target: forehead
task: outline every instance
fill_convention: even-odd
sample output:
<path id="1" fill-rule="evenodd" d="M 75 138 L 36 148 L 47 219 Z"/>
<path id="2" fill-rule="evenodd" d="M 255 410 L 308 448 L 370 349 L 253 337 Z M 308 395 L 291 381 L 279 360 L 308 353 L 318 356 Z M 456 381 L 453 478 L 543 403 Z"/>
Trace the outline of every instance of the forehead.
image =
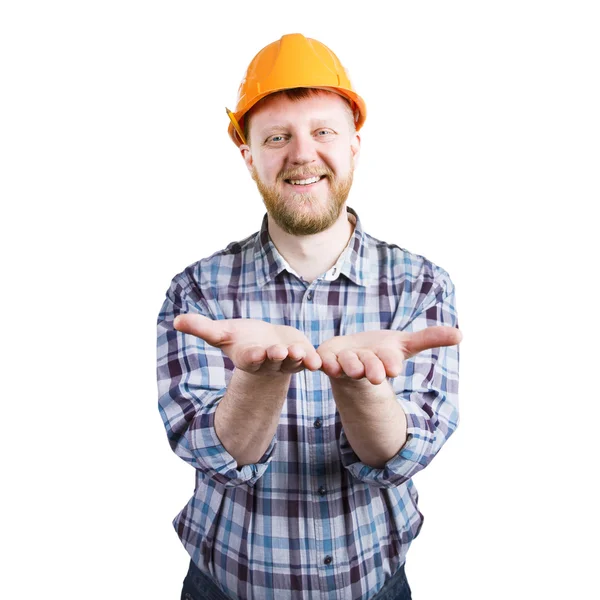
<path id="1" fill-rule="evenodd" d="M 282 94 L 267 98 L 251 111 L 250 128 L 259 130 L 276 126 L 291 127 L 299 125 L 328 122 L 336 123 L 348 122 L 349 107 L 346 101 L 338 94 L 324 92 L 305 98 L 291 99 Z"/>

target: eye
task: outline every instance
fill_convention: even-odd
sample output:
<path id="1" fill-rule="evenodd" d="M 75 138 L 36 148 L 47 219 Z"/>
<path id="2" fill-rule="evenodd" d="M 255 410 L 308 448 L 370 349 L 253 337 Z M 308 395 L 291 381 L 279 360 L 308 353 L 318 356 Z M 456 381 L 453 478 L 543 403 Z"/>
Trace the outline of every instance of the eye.
<path id="1" fill-rule="evenodd" d="M 336 132 L 333 130 L 326 128 L 324 129 L 320 129 L 315 131 L 315 137 L 319 138 L 321 142 L 328 142 L 333 141 Z"/>
<path id="2" fill-rule="evenodd" d="M 284 140 L 285 142 L 285 136 L 282 134 L 276 134 L 267 138 L 266 141 L 267 144 L 281 144 Z"/>

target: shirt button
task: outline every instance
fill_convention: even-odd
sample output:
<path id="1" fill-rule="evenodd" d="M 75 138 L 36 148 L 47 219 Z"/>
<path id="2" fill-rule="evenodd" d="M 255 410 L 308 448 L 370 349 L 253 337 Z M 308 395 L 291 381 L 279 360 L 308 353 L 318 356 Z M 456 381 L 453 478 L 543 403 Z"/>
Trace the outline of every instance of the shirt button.
<path id="1" fill-rule="evenodd" d="M 320 488 L 318 490 L 319 495 L 321 496 L 325 496 L 327 492 L 326 488 L 324 486 L 320 486 Z"/>
<path id="2" fill-rule="evenodd" d="M 329 555 L 324 558 L 324 564 L 326 565 L 330 565 L 334 559 Z"/>
<path id="3" fill-rule="evenodd" d="M 308 301 L 312 301 L 313 297 L 313 293 L 311 290 L 309 293 L 308 291 L 307 297 Z"/>
<path id="4" fill-rule="evenodd" d="M 322 422 L 318 417 L 314 422 L 314 427 L 318 429 L 321 428 L 322 424 Z"/>

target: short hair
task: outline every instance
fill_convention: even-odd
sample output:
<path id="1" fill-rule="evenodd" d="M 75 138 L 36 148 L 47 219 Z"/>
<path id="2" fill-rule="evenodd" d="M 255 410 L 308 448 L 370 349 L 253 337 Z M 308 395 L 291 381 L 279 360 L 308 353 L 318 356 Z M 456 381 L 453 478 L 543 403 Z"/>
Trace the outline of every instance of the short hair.
<path id="1" fill-rule="evenodd" d="M 320 94 L 334 94 L 340 97 L 345 101 L 347 109 L 347 114 L 351 133 L 356 132 L 356 125 L 354 117 L 354 111 L 350 100 L 340 94 L 330 90 L 318 88 L 308 88 L 298 87 L 274 92 L 266 96 L 257 102 L 243 117 L 243 131 L 246 142 L 249 146 L 249 135 L 251 115 L 252 111 L 268 100 L 278 96 L 283 95 L 292 101 L 296 101 L 317 96 Z"/>

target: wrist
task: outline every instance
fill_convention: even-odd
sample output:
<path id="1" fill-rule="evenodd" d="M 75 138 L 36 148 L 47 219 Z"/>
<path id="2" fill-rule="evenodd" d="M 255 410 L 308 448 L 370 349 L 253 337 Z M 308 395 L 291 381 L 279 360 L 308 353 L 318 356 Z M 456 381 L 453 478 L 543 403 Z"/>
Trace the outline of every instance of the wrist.
<path id="1" fill-rule="evenodd" d="M 373 384 L 367 379 L 354 380 L 350 378 L 343 378 L 339 379 L 330 379 L 332 392 L 337 406 L 341 409 L 345 407 L 353 407 L 352 410 L 367 411 L 371 410 L 378 405 L 383 406 L 390 403 L 391 400 L 395 400 L 395 395 L 390 383 L 387 379 L 379 384 Z"/>
<path id="2" fill-rule="evenodd" d="M 267 385 L 270 381 L 275 382 L 280 382 L 291 379 L 291 373 L 279 371 L 268 371 L 260 370 L 256 372 L 251 372 L 243 370 L 239 368 L 235 368 L 233 374 L 234 372 L 235 377 L 241 381 L 250 383 L 257 382 L 263 382 Z"/>
<path id="3" fill-rule="evenodd" d="M 379 387 L 388 382 L 385 380 L 380 384 L 372 384 L 366 377 L 356 380 L 344 375 L 339 378 L 334 378 L 330 377 L 331 387 L 342 390 L 353 390 L 367 392 Z"/>

